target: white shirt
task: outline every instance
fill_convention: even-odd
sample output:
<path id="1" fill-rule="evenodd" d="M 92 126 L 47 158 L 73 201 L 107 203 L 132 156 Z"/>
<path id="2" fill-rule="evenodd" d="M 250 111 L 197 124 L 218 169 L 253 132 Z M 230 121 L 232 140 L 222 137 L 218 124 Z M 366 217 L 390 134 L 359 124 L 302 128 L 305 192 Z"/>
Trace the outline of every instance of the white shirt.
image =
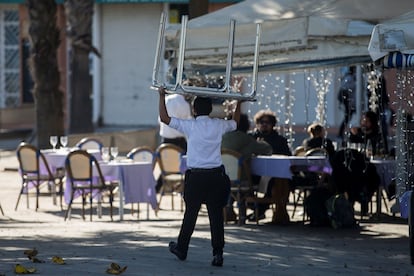
<path id="1" fill-rule="evenodd" d="M 165 102 L 168 114 L 170 117 L 174 117 L 182 119 L 188 119 L 192 118 L 191 109 L 190 105 L 181 94 L 170 94 L 165 97 Z M 176 130 L 161 122 L 160 123 L 160 131 L 159 133 L 161 137 L 165 138 L 174 139 L 172 138 L 184 137 L 183 133 Z"/>
<path id="2" fill-rule="evenodd" d="M 222 137 L 224 133 L 235 130 L 237 126 L 236 120 L 227 120 L 215 118 L 211 118 L 207 116 L 199 116 L 194 119 L 185 120 L 172 117 L 169 126 L 178 130 L 185 134 L 187 138 L 187 168 L 214 168 L 222 165 L 221 152 L 221 147 Z"/>

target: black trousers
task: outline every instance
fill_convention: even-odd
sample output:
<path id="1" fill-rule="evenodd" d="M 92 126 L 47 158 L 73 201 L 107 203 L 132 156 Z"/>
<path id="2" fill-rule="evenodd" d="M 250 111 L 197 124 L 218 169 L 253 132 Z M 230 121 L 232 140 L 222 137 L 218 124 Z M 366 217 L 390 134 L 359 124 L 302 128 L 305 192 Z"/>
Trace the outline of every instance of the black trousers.
<path id="1" fill-rule="evenodd" d="M 201 204 L 206 204 L 209 218 L 211 235 L 211 243 L 213 250 L 213 256 L 223 252 L 224 244 L 224 236 L 223 207 L 226 205 L 230 191 L 230 181 L 228 177 L 225 173 L 224 166 L 215 169 L 203 171 L 197 171 L 187 170 L 185 175 L 184 198 L 186 206 L 181 228 L 178 238 L 178 249 L 182 252 L 187 253 L 191 237 L 194 230 Z"/>

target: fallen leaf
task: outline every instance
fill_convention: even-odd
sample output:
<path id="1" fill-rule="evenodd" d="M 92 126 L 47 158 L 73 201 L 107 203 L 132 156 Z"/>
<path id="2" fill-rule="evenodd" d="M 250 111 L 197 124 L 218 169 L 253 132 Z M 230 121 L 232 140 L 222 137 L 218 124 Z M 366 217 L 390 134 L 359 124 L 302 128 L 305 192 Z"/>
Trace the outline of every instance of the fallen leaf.
<path id="1" fill-rule="evenodd" d="M 52 258 L 52 262 L 58 264 L 63 265 L 61 264 L 66 264 L 62 257 L 57 256 L 53 256 Z"/>
<path id="2" fill-rule="evenodd" d="M 26 250 L 22 253 L 25 253 L 23 254 L 29 257 L 30 260 L 30 257 L 33 257 L 37 255 L 38 254 L 38 250 L 37 252 L 36 248 L 34 248 L 32 249 Z"/>
<path id="3" fill-rule="evenodd" d="M 116 275 L 118 275 L 124 272 L 127 268 L 127 266 L 123 267 L 122 269 L 121 266 L 115 263 L 111 263 L 109 268 L 106 271 L 106 273 Z"/>
<path id="4" fill-rule="evenodd" d="M 36 268 L 27 268 L 19 264 L 16 264 L 15 267 L 15 273 L 18 274 L 32 274 L 36 272 Z"/>
<path id="5" fill-rule="evenodd" d="M 46 262 L 35 257 L 29 257 L 31 256 L 27 257 L 34 263 L 44 263 Z"/>

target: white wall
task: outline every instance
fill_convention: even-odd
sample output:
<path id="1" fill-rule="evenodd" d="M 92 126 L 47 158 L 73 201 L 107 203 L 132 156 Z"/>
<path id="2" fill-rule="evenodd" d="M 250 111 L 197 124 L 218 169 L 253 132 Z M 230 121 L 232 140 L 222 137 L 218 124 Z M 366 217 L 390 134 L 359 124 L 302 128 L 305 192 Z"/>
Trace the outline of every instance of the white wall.
<path id="1" fill-rule="evenodd" d="M 102 116 L 104 124 L 115 125 L 157 125 L 158 107 L 158 95 L 155 91 L 150 89 L 153 63 L 160 19 L 163 4 L 104 4 L 102 8 L 101 20 L 102 24 L 101 32 L 102 50 L 101 70 L 102 96 Z"/>

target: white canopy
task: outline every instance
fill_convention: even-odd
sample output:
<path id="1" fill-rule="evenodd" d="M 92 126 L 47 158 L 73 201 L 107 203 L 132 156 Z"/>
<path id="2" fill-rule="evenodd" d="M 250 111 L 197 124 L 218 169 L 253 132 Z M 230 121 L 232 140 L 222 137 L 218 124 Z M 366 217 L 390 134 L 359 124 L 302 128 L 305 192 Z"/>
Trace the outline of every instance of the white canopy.
<path id="1" fill-rule="evenodd" d="M 414 10 L 403 15 L 377 25 L 374 27 L 368 49 L 373 61 L 376 61 L 392 52 L 399 52 L 405 54 L 414 54 Z"/>
<path id="2" fill-rule="evenodd" d="M 266 0 L 247 0 L 189 21 L 188 27 L 186 51 L 186 67 L 201 68 L 208 66 L 225 66 L 228 42 L 230 19 L 236 19 L 236 25 L 234 59 L 234 67 L 239 69 L 248 68 L 252 66 L 256 29 L 255 22 L 262 21 L 262 30 L 260 50 L 260 68 L 287 69 L 334 64 L 350 64 L 360 62 L 367 62 L 371 61 L 367 48 L 374 25 L 414 9 L 414 1 L 410 0 Z M 178 46 L 179 35 L 169 41 Z"/>

